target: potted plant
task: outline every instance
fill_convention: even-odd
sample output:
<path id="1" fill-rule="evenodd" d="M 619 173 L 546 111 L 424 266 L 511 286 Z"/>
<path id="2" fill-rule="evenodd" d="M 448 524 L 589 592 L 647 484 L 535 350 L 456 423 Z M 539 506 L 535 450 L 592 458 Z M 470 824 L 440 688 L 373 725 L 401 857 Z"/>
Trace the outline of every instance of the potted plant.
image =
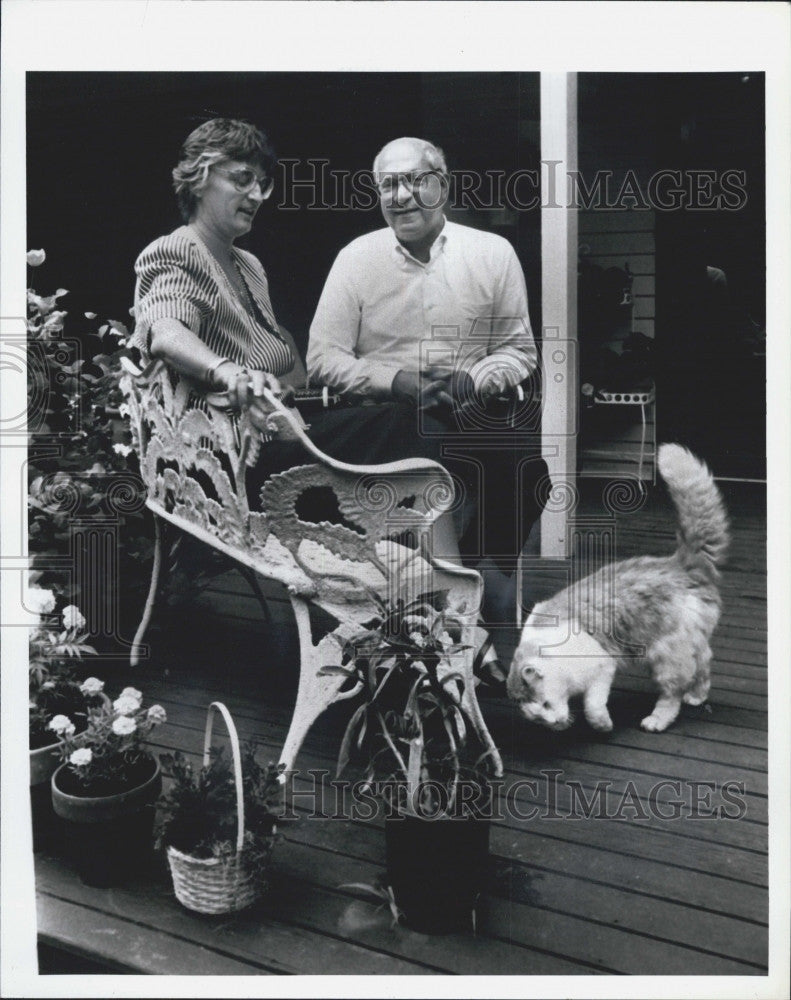
<path id="1" fill-rule="evenodd" d="M 244 909 L 256 901 L 267 888 L 271 854 L 277 838 L 277 820 L 282 789 L 280 778 L 282 767 L 261 767 L 256 760 L 256 745 L 249 741 L 241 751 L 234 724 L 225 706 L 215 701 L 209 708 L 202 768 L 197 773 L 182 752 L 160 756 L 160 761 L 172 784 L 160 801 L 161 824 L 157 844 L 165 846 L 177 899 L 188 909 L 207 914 L 225 913 Z M 211 731 L 214 710 L 221 712 L 229 733 L 232 752 L 230 761 L 222 748 L 211 754 Z"/>
<path id="2" fill-rule="evenodd" d="M 67 851 L 86 884 L 101 886 L 121 884 L 137 872 L 150 855 L 153 844 L 154 805 L 161 791 L 161 775 L 158 760 L 143 747 L 143 741 L 154 726 L 166 721 L 166 712 L 159 704 L 143 709 L 141 692 L 128 686 L 114 702 L 105 697 L 99 705 L 89 707 L 86 728 L 79 736 L 72 732 L 67 718 L 62 732 L 64 737 L 60 750 L 62 763 L 51 776 L 52 808 L 61 819 Z"/>
<path id="3" fill-rule="evenodd" d="M 29 631 L 29 719 L 30 787 L 34 850 L 49 846 L 52 823 L 50 779 L 59 761 L 59 750 L 65 735 L 74 736 L 86 728 L 88 707 L 101 696 L 103 683 L 94 677 L 81 682 L 75 677 L 74 662 L 87 653 L 95 654 L 94 648 L 85 642 L 85 620 L 77 607 L 70 604 L 55 616 L 56 597 L 52 591 L 31 585 L 26 593 L 25 606 L 41 616 L 38 624 Z"/>
<path id="4" fill-rule="evenodd" d="M 71 294 L 64 288 L 40 295 L 30 286 L 27 291 L 28 463 L 28 543 L 31 565 L 42 587 L 47 587 L 66 604 L 95 609 L 96 622 L 115 616 L 109 627 L 93 633 L 100 652 L 120 653 L 118 638 L 133 621 L 138 601 L 147 591 L 149 577 L 144 570 L 152 552 L 151 525 L 128 426 L 119 419 L 127 412 L 119 384 L 122 359 L 135 356 L 125 324 L 114 318 L 102 323 L 93 312 L 72 316 L 62 307 Z M 97 531 L 106 531 L 108 542 L 114 549 L 118 575 L 69 573 L 66 568 L 79 559 L 90 560 Z M 26 264 L 42 280 L 47 256 L 44 250 L 29 250 Z"/>
<path id="5" fill-rule="evenodd" d="M 322 667 L 325 673 L 342 673 L 358 684 L 363 696 L 346 729 L 339 753 L 338 775 L 356 754 L 365 753 L 364 781 L 384 794 L 389 807 L 385 820 L 388 890 L 405 921 L 412 929 L 435 933 L 474 927 L 476 901 L 483 888 L 486 871 L 492 796 L 490 781 L 491 752 L 482 746 L 464 706 L 461 660 L 471 648 L 463 643 L 464 623 L 447 607 L 447 593 L 432 592 L 410 602 L 386 603 L 372 593 L 379 612 L 364 631 L 345 642 L 341 665 Z"/>

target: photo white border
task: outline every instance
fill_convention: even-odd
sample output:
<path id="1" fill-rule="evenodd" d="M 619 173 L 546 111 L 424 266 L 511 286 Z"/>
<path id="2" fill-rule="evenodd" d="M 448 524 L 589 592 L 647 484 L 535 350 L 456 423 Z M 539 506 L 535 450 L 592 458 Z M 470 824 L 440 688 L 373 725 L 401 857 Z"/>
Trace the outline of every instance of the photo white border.
<path id="1" fill-rule="evenodd" d="M 35 976 L 32 849 L 18 842 L 19 830 L 9 805 L 27 768 L 26 729 L 14 708 L 24 703 L 23 672 L 12 667 L 28 658 L 26 629 L 3 629 L 2 712 L 2 979 L 4 996 L 157 996 L 225 996 L 398 995 L 589 997 L 782 997 L 788 980 L 789 926 L 789 651 L 789 450 L 789 393 L 789 175 L 789 7 L 783 3 L 448 3 L 202 2 L 126 0 L 4 0 L 2 7 L 2 67 L 0 336 L 25 333 L 13 318 L 25 315 L 25 72 L 61 70 L 128 71 L 386 71 L 762 71 L 766 73 L 767 142 L 768 450 L 770 737 L 770 969 L 768 977 L 523 977 L 401 978 L 397 985 L 388 977 L 162 977 L 112 976 Z M 24 449 L 3 447 L 0 457 L 3 563 L 0 622 L 19 621 L 16 565 L 26 515 L 19 489 Z M 2 370 L 1 427 L 25 408 L 25 372 Z M 18 497 L 18 512 L 8 500 Z"/>

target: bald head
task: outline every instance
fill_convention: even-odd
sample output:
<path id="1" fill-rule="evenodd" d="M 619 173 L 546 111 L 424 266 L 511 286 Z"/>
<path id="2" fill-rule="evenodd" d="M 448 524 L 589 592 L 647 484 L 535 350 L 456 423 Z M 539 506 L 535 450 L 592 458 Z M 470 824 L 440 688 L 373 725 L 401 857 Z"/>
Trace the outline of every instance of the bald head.
<path id="1" fill-rule="evenodd" d="M 383 161 L 387 162 L 392 158 L 397 160 L 412 159 L 422 162 L 422 170 L 434 170 L 443 174 L 447 174 L 447 167 L 444 153 L 441 148 L 426 140 L 414 137 L 402 137 L 391 141 L 384 146 L 375 157 L 373 165 L 373 171 L 376 176 Z"/>

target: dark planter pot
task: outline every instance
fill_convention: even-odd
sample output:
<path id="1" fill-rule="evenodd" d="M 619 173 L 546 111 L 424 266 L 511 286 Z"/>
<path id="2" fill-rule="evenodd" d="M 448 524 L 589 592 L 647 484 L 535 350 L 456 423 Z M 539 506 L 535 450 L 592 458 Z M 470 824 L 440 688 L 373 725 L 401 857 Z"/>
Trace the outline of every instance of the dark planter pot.
<path id="1" fill-rule="evenodd" d="M 153 855 L 153 829 L 156 802 L 161 792 L 162 781 L 159 763 L 153 758 L 148 758 L 139 784 L 125 792 L 97 797 L 87 797 L 63 791 L 62 785 L 69 787 L 67 766 L 63 765 L 56 770 L 51 779 L 51 794 L 54 811 L 59 818 L 66 856 L 75 866 L 82 880 L 88 885 L 106 887 L 126 884 L 150 868 Z"/>
<path id="2" fill-rule="evenodd" d="M 56 818 L 53 810 L 51 791 L 51 778 L 60 761 L 59 751 L 60 741 L 53 744 L 30 751 L 30 794 L 33 840 L 33 848 L 35 852 L 52 849 L 57 845 Z"/>
<path id="3" fill-rule="evenodd" d="M 474 929 L 473 914 L 479 894 L 484 890 L 486 880 L 490 821 L 476 816 L 430 820 L 410 815 L 387 818 L 385 822 L 387 873 L 396 904 L 402 912 L 407 925 L 414 930 L 426 933 L 445 933 Z"/>

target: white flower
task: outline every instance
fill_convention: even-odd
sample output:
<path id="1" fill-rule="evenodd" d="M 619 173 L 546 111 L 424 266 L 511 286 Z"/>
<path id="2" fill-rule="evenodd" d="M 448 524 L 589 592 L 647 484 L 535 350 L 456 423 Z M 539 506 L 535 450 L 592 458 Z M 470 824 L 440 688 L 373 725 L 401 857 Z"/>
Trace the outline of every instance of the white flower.
<path id="1" fill-rule="evenodd" d="M 93 755 L 91 749 L 87 748 L 81 748 L 74 751 L 69 757 L 69 761 L 72 765 L 79 766 L 83 766 L 90 763 Z"/>
<path id="2" fill-rule="evenodd" d="M 162 706 L 157 704 L 152 706 L 148 709 L 147 716 L 154 724 L 160 724 L 167 721 L 167 717 L 165 709 Z"/>
<path id="3" fill-rule="evenodd" d="M 132 449 L 131 447 L 125 444 L 121 443 L 114 443 L 113 448 L 114 452 L 124 457 L 128 456 L 131 453 Z"/>
<path id="4" fill-rule="evenodd" d="M 94 677 L 89 677 L 80 685 L 80 689 L 83 694 L 87 696 L 99 695 L 104 689 L 104 682 Z"/>
<path id="5" fill-rule="evenodd" d="M 419 646 L 424 646 L 425 642 L 425 637 L 423 633 L 418 631 L 414 631 L 409 634 L 409 639 L 414 643 Z"/>
<path id="6" fill-rule="evenodd" d="M 121 697 L 129 697 L 134 699 L 138 702 L 138 706 L 142 701 L 143 696 L 142 692 L 138 690 L 133 687 L 125 687 L 121 692 Z"/>
<path id="7" fill-rule="evenodd" d="M 63 611 L 62 615 L 64 628 L 68 630 L 74 629 L 81 630 L 85 628 L 86 624 L 86 620 L 77 606 L 69 605 Z"/>
<path id="8" fill-rule="evenodd" d="M 68 313 L 62 310 L 55 310 L 50 312 L 41 329 L 47 333 L 58 332 L 63 329 L 65 319 Z"/>
<path id="9" fill-rule="evenodd" d="M 115 734 L 121 736 L 126 736 L 132 734 L 137 728 L 136 721 L 125 716 L 120 716 L 113 721 L 112 725 L 112 729 Z"/>
<path id="10" fill-rule="evenodd" d="M 26 594 L 25 605 L 28 609 L 38 614 L 44 614 L 51 613 L 55 607 L 55 597 L 52 591 L 36 587 L 29 587 Z"/>
<path id="11" fill-rule="evenodd" d="M 53 731 L 58 735 L 67 738 L 71 737 L 75 731 L 75 726 L 67 716 L 63 715 L 56 715 L 50 721 L 47 728 Z"/>
<path id="12" fill-rule="evenodd" d="M 121 716 L 128 716 L 134 714 L 140 707 L 140 703 L 137 699 L 124 695 L 113 701 L 113 707 L 116 713 Z"/>
<path id="13" fill-rule="evenodd" d="M 37 250 L 29 250 L 26 255 L 27 264 L 32 267 L 37 267 L 44 263 L 47 255 L 43 249 Z"/>

